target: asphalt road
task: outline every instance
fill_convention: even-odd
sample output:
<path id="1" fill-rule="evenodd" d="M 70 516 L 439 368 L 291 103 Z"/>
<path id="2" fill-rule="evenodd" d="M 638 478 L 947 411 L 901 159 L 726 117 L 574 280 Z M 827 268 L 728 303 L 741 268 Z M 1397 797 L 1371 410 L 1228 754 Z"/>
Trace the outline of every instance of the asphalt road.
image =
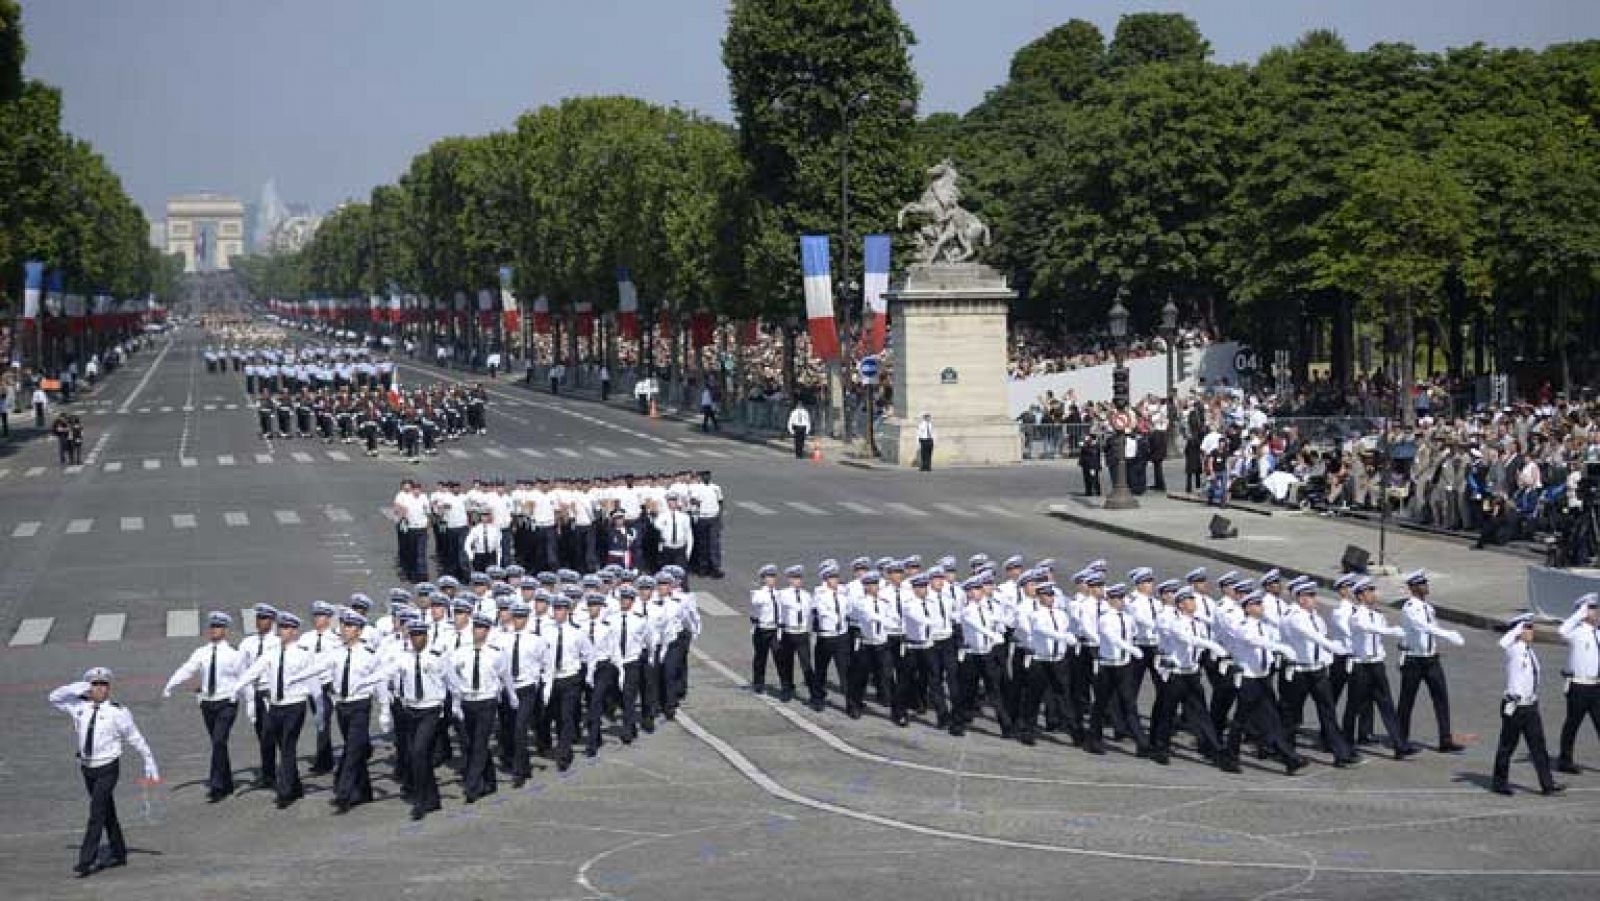
<path id="1" fill-rule="evenodd" d="M 1204 562 L 1051 520 L 1042 505 L 1064 492 L 1066 469 L 1041 466 L 916 474 L 795 461 L 785 452 L 503 383 L 494 386 L 490 435 L 463 440 L 420 466 L 311 442 L 260 442 L 238 377 L 206 374 L 192 334 L 142 355 L 96 397 L 85 419 L 91 458 L 81 470 L 61 472 L 47 443 L 5 447 L 0 466 L 0 885 L 9 897 L 424 896 L 674 898 L 907 894 L 938 898 L 1374 898 L 1575 897 L 1594 881 L 1599 772 L 1573 777 L 1563 798 L 1487 793 L 1501 679 L 1495 636 L 1474 631 L 1448 661 L 1457 732 L 1475 736 L 1467 753 L 1335 770 L 1322 761 L 1294 779 L 1247 759 L 1244 775 L 1226 777 L 1183 752 L 1168 769 L 1116 752 L 1098 759 L 1047 738 L 1033 749 L 1000 740 L 988 720 L 959 740 L 917 722 L 902 731 L 876 715 L 852 722 L 836 706 L 821 714 L 748 693 L 747 575 L 760 565 L 869 554 L 1052 555 L 1068 565 L 1103 555 L 1119 570 L 1146 563 L 1165 576 Z M 394 583 L 392 528 L 382 512 L 401 477 L 637 471 L 710 467 L 728 495 L 725 582 L 697 581 L 707 622 L 691 667 L 692 696 L 678 721 L 628 749 L 614 742 L 564 775 L 545 768 L 524 788 L 466 807 L 453 774 L 445 780 L 445 812 L 412 824 L 386 776 L 387 744 L 378 746 L 380 802 L 332 817 L 326 777 L 308 779 L 308 799 L 279 812 L 265 791 L 204 803 L 205 745 L 193 702 L 159 699 L 160 685 L 196 644 L 194 615 L 266 601 L 303 611 L 313 598 L 339 601 L 356 589 L 378 597 Z M 66 721 L 45 703 L 45 693 L 92 665 L 113 666 L 118 688 L 159 757 L 167 784 L 149 795 L 125 778 L 118 800 L 134 852 L 130 866 L 78 882 L 69 877 L 86 809 Z M 232 747 L 241 782 L 256 757 L 248 724 L 239 722 Z M 1431 712 L 1419 704 L 1414 737 L 1434 742 Z M 1553 693 L 1544 703 L 1552 744 L 1561 714 Z M 1547 673 L 1561 668 L 1560 648 L 1542 646 Z M 1600 763 L 1592 732 L 1581 739 L 1580 756 Z M 1532 770 L 1519 758 L 1512 781 L 1532 788 Z M 406 382 L 438 376 L 406 367 Z"/>

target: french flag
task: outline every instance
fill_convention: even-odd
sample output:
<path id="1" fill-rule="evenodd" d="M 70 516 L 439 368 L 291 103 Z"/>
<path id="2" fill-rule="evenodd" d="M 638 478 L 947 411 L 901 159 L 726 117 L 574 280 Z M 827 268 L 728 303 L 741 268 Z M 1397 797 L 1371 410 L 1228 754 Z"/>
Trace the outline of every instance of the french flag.
<path id="1" fill-rule="evenodd" d="M 37 319 L 40 314 L 44 275 L 44 262 L 31 260 L 25 262 L 24 319 L 29 321 Z"/>
<path id="2" fill-rule="evenodd" d="M 827 235 L 803 235 L 801 239 L 801 249 L 804 295 L 812 355 L 823 361 L 839 360 L 840 347 L 834 315 L 830 268 L 829 239 Z"/>
<path id="3" fill-rule="evenodd" d="M 882 351 L 885 345 L 887 321 L 887 306 L 886 295 L 889 285 L 891 242 L 890 235 L 874 234 L 864 237 L 863 316 L 865 326 L 864 335 L 868 353 L 876 354 Z"/>
<path id="4" fill-rule="evenodd" d="M 628 340 L 635 340 L 639 338 L 638 308 L 638 297 L 636 287 L 632 281 L 630 271 L 625 267 L 618 267 L 617 272 L 618 296 L 618 327 L 621 337 Z"/>
<path id="5" fill-rule="evenodd" d="M 550 307 L 548 298 L 542 295 L 534 299 L 532 310 L 532 321 L 534 331 L 539 334 L 546 334 L 550 332 L 551 323 L 550 318 Z"/>

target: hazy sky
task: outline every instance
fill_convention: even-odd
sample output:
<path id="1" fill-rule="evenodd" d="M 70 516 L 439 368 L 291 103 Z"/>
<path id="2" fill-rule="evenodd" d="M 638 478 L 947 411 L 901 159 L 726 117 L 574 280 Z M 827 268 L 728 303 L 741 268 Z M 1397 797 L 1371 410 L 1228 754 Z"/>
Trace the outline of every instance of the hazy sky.
<path id="1" fill-rule="evenodd" d="M 509 125 L 519 112 L 577 94 L 624 93 L 729 117 L 729 97 L 719 49 L 726 21 L 727 0 L 24 0 L 29 74 L 63 88 L 66 127 L 103 152 L 151 218 L 160 218 L 167 194 L 204 189 L 232 192 L 254 202 L 266 178 L 275 177 L 284 200 L 309 202 L 320 210 L 399 176 L 413 155 L 441 136 L 480 133 Z M 1099 0 L 899 0 L 898 7 L 918 38 L 913 57 L 924 87 L 921 111 L 965 111 L 1002 80 L 1015 49 L 1068 18 L 1088 18 L 1110 36 L 1120 15 L 1135 10 L 1183 11 L 1197 21 L 1221 62 L 1248 60 L 1315 27 L 1335 27 L 1357 49 L 1379 40 L 1404 40 L 1429 50 L 1469 43 L 1532 46 L 1600 36 L 1600 0 L 1202 0 L 1149 3 Z"/>

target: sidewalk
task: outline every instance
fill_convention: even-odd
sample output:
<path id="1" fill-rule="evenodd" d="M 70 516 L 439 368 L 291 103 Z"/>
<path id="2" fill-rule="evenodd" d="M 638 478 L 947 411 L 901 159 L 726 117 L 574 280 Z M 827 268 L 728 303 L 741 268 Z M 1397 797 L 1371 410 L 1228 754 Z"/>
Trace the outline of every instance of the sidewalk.
<path id="1" fill-rule="evenodd" d="M 1371 552 L 1369 571 L 1378 572 L 1378 531 L 1362 524 L 1292 511 L 1278 512 L 1271 516 L 1206 506 L 1147 493 L 1136 510 L 1106 511 L 1100 506 L 1102 499 L 1076 496 L 1048 501 L 1044 506 L 1047 513 L 1068 522 L 1185 553 L 1221 560 L 1255 572 L 1277 567 L 1285 572 L 1286 579 L 1302 572 L 1328 588 L 1341 571 L 1339 562 L 1348 544 Z M 1455 541 L 1390 528 L 1384 562 L 1390 575 L 1375 575 L 1381 595 L 1396 605 L 1407 596 L 1401 575 L 1417 568 L 1427 569 L 1434 593 L 1430 597 L 1442 618 L 1476 628 L 1495 629 L 1527 609 L 1528 566 L 1537 563 L 1525 555 L 1487 550 L 1477 552 Z M 1237 538 L 1210 539 L 1209 522 L 1220 513 L 1238 529 Z"/>

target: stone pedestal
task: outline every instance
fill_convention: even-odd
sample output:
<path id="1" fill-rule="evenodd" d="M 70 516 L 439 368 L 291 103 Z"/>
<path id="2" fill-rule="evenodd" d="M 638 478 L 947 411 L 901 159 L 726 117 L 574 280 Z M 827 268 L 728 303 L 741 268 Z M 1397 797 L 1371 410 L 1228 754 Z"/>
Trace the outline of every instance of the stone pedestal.
<path id="1" fill-rule="evenodd" d="M 916 466 L 918 458 L 917 426 L 923 412 L 931 414 L 935 435 L 934 467 L 1018 463 L 1022 457 L 1019 427 L 1006 413 L 1007 311 L 1016 294 L 1006 286 L 1005 277 L 984 265 L 969 263 L 914 265 L 903 282 L 886 293 L 893 330 L 893 410 L 887 418 L 881 449 L 884 459 L 897 465 Z"/>

